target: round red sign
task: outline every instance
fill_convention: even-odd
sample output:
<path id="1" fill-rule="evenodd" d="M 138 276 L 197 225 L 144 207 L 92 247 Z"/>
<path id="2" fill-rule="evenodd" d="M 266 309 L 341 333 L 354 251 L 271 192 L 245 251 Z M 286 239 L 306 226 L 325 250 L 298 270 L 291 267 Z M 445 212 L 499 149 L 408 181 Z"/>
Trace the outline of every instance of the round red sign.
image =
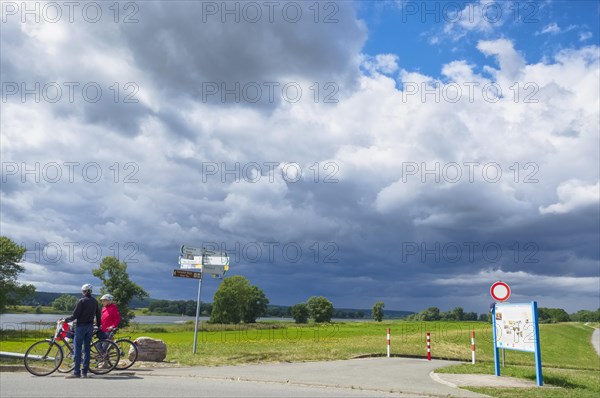
<path id="1" fill-rule="evenodd" d="M 506 301 L 510 297 L 511 291 L 510 287 L 505 282 L 499 281 L 493 284 L 490 289 L 490 293 L 493 299 L 497 301 Z"/>

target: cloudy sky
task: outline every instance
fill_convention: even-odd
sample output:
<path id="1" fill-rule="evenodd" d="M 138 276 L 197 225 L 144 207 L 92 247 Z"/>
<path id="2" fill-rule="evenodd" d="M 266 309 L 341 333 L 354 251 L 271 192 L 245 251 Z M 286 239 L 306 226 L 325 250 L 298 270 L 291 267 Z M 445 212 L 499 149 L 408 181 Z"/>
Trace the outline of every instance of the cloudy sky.
<path id="1" fill-rule="evenodd" d="M 500 279 L 512 286 L 512 302 L 537 300 L 540 306 L 575 310 L 600 307 L 599 4 L 593 1 L 481 2 L 423 2 L 401 1 L 359 2 L 234 2 L 160 1 L 47 3 L 2 1 L 1 42 L 1 233 L 28 247 L 21 282 L 33 283 L 40 291 L 77 292 L 82 283 L 100 284 L 90 273 L 104 256 L 115 255 L 127 263 L 131 278 L 157 299 L 195 299 L 197 284 L 191 279 L 173 278 L 181 244 L 227 251 L 231 259 L 230 275 L 242 275 L 264 290 L 272 304 L 293 305 L 315 295 L 327 296 L 337 307 L 370 308 L 375 301 L 384 301 L 388 309 L 419 311 L 429 306 L 485 312 L 490 304 L 489 286 Z M 220 280 L 205 279 L 202 300 L 211 300 Z"/>

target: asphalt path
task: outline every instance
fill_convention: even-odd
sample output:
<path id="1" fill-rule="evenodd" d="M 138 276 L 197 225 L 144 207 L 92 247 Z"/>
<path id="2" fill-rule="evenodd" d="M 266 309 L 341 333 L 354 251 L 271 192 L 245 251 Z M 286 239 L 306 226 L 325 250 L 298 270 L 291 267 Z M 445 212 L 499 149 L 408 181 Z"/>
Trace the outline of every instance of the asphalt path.
<path id="1" fill-rule="evenodd" d="M 62 376 L 54 375 L 43 377 L 38 377 L 22 372 L 4 372 L 0 374 L 0 394 L 1 398 L 26 397 L 47 398 L 51 397 L 122 398 L 139 398 L 192 397 L 196 398 L 205 397 L 300 397 L 392 397 L 398 395 L 374 391 L 365 391 L 334 388 L 288 385 L 273 383 L 243 382 L 228 380 L 212 380 L 171 376 L 164 376 L 156 377 L 147 375 L 140 371 L 134 373 L 106 375 L 90 379 L 66 379 Z"/>
<path id="2" fill-rule="evenodd" d="M 592 336 L 592 344 L 594 347 L 598 355 L 600 356 L 600 329 L 596 328 L 593 333 Z"/>
<path id="3" fill-rule="evenodd" d="M 421 359 L 399 358 L 371 358 L 341 361 L 259 364 L 235 366 L 139 369 L 123 372 L 115 372 L 90 379 L 65 379 L 63 374 L 37 378 L 25 372 L 1 372 L 0 377 L 0 397 L 53 397 L 76 396 L 111 398 L 128 397 L 338 397 L 422 397 L 427 396 L 482 397 L 477 394 L 449 386 L 435 381 L 430 374 L 435 368 L 457 363 L 446 361 L 428 361 Z"/>

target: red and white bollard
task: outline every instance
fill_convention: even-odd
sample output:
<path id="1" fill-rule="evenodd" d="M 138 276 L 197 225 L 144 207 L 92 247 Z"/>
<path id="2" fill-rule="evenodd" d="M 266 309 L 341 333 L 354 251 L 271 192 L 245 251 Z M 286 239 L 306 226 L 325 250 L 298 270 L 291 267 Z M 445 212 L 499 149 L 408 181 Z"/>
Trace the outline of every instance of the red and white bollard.
<path id="1" fill-rule="evenodd" d="M 431 359 L 431 343 L 430 334 L 431 333 L 427 332 L 427 360 L 430 361 Z"/>
<path id="2" fill-rule="evenodd" d="M 389 359 L 390 355 L 390 328 L 388 328 L 387 331 L 387 356 Z"/>
<path id="3" fill-rule="evenodd" d="M 476 331 L 472 330 L 471 337 L 472 359 L 472 364 L 475 364 L 475 332 Z"/>

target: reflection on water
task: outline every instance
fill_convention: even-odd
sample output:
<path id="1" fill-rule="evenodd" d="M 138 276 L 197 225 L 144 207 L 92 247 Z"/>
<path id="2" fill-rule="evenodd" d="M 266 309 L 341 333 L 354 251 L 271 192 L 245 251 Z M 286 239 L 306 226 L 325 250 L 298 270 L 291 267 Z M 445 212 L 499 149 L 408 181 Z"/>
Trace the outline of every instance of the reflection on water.
<path id="1" fill-rule="evenodd" d="M 50 314 L 0 314 L 0 330 L 26 330 L 47 329 L 53 326 L 57 320 L 68 315 Z M 136 316 L 132 321 L 141 324 L 159 324 L 182 323 L 189 321 L 195 321 L 195 317 L 185 316 Z M 209 317 L 200 317 L 200 321 L 207 321 Z"/>
<path id="2" fill-rule="evenodd" d="M 0 314 L 0 330 L 47 330 L 54 327 L 54 325 L 58 319 L 68 316 L 67 314 L 63 315 L 55 314 Z M 173 324 L 184 323 L 190 321 L 194 322 L 196 317 L 190 316 L 163 316 L 143 315 L 134 317 L 132 322 L 142 324 Z M 370 319 L 332 319 L 333 322 L 360 322 L 371 321 Z M 258 320 L 265 320 L 294 321 L 291 318 L 259 318 Z M 208 321 L 209 317 L 204 316 L 199 318 L 202 321 Z"/>

